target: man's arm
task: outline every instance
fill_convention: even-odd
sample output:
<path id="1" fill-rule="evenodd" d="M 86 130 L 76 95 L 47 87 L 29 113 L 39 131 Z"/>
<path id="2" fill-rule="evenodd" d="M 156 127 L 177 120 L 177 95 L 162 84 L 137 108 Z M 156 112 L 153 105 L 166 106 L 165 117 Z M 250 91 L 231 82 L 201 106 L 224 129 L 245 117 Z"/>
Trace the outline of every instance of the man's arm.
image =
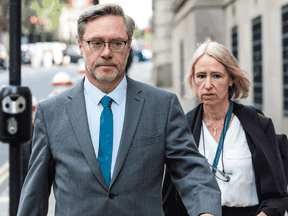
<path id="1" fill-rule="evenodd" d="M 35 117 L 35 121 L 33 141 L 33 147 L 32 152 L 29 163 L 29 170 L 22 188 L 20 200 L 18 210 L 17 216 L 38 216 L 47 215 L 48 209 L 48 201 L 51 189 L 52 182 L 54 178 L 54 167 L 52 158 L 50 153 L 50 149 L 48 143 L 48 136 L 46 130 L 45 124 L 40 106 L 38 103 Z"/>
<path id="2" fill-rule="evenodd" d="M 187 120 L 176 95 L 173 95 L 171 99 L 166 134 L 166 165 L 171 174 L 171 178 L 187 210 L 189 215 L 206 215 L 202 212 L 208 212 L 216 216 L 221 216 L 221 192 L 213 174 L 212 173 L 207 162 L 206 158 L 199 153 L 192 134 L 189 128 Z"/>

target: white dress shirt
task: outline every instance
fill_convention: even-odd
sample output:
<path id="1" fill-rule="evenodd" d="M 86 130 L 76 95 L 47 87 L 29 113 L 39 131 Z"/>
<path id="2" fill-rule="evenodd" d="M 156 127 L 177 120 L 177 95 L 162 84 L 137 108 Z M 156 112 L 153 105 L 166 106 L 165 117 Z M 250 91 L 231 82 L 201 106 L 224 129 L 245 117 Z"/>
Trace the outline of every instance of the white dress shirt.
<path id="1" fill-rule="evenodd" d="M 113 117 L 113 148 L 112 152 L 111 173 L 111 178 L 112 178 L 116 160 L 118 152 L 122 133 L 124 118 L 126 102 L 127 84 L 126 75 L 118 85 L 112 92 L 106 95 L 113 99 L 111 106 Z M 93 145 L 96 156 L 98 158 L 99 141 L 100 127 L 100 118 L 103 108 L 103 107 L 100 101 L 106 94 L 99 89 L 95 86 L 85 77 L 84 86 L 84 91 L 86 106 L 87 115 L 90 132 Z"/>
<path id="2" fill-rule="evenodd" d="M 218 165 L 217 169 L 223 171 L 222 160 L 222 153 L 224 152 L 223 156 L 223 160 L 225 172 L 229 172 L 232 173 L 231 178 L 229 182 L 225 182 L 216 178 L 222 193 L 221 201 L 223 206 L 234 207 L 244 207 L 258 205 L 259 203 L 256 188 L 254 169 L 253 168 L 251 155 L 244 130 L 237 116 L 234 116 L 233 120 L 226 134 L 224 142 L 223 149 L 220 156 Z M 217 150 L 218 144 L 214 139 L 208 130 L 204 122 L 202 121 L 203 126 L 201 130 L 200 140 L 199 147 L 199 151 L 207 158 L 210 165 L 213 165 L 213 161 Z M 203 129 L 204 131 L 205 151 L 205 155 L 204 155 L 203 140 Z"/>

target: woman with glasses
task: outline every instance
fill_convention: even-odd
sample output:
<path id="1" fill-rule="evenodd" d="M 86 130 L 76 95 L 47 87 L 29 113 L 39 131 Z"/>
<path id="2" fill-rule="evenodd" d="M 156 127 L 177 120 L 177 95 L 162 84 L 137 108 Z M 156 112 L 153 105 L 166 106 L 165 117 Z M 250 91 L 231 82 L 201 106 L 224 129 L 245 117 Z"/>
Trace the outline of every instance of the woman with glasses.
<path id="1" fill-rule="evenodd" d="M 235 58 L 227 48 L 216 42 L 207 41 L 196 50 L 192 59 L 191 69 L 185 78 L 191 89 L 202 102 L 195 108 L 186 114 L 188 122 L 199 150 L 205 156 L 222 192 L 222 216 L 283 216 L 287 207 L 287 186 L 282 162 L 277 143 L 273 124 L 271 119 L 263 116 L 259 117 L 262 127 L 259 125 L 259 121 L 255 120 L 248 107 L 231 100 L 233 99 L 244 98 L 248 96 L 250 82 L 247 78 L 245 71 L 241 70 Z M 175 215 L 181 216 L 188 215 L 186 210 L 170 179 L 170 175 L 166 174 L 163 186 L 163 205 L 166 216 Z"/>

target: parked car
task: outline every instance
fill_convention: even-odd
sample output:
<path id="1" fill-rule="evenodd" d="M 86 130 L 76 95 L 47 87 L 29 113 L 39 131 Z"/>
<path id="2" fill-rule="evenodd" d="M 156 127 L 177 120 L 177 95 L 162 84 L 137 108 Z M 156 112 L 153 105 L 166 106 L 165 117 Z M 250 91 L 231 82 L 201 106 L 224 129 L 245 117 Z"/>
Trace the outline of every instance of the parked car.
<path id="1" fill-rule="evenodd" d="M 3 69 L 7 69 L 8 54 L 5 47 L 1 42 L 0 44 L 0 67 L 5 68 Z"/>
<path id="2" fill-rule="evenodd" d="M 80 53 L 79 46 L 77 45 L 70 45 L 72 46 L 68 46 L 66 49 L 66 50 L 63 51 L 63 55 L 65 56 L 66 55 L 70 56 L 71 59 L 70 62 L 76 63 L 81 59 L 83 58 Z"/>

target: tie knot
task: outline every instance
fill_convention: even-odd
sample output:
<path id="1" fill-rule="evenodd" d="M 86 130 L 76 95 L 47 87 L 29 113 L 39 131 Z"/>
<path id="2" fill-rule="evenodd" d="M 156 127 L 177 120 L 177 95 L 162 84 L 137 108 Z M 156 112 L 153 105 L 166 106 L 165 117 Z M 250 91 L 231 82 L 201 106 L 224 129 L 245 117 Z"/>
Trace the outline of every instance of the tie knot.
<path id="1" fill-rule="evenodd" d="M 103 107 L 109 107 L 110 109 L 112 101 L 112 100 L 109 96 L 105 96 L 101 99 L 101 103 Z"/>

